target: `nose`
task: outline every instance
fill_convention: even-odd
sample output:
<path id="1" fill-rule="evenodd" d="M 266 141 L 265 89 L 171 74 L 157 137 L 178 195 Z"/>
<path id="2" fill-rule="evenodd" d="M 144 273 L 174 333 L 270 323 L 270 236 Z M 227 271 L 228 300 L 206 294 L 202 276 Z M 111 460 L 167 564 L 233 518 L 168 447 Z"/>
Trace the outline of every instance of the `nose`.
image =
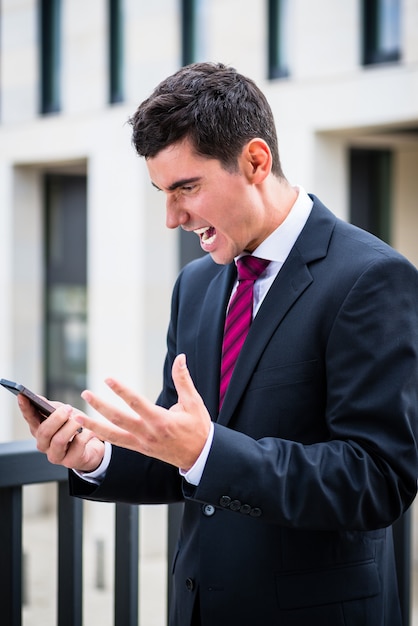
<path id="1" fill-rule="evenodd" d="M 189 219 L 189 214 L 183 209 L 179 205 L 178 200 L 171 196 L 167 196 L 166 203 L 166 227 L 172 229 L 185 225 Z"/>

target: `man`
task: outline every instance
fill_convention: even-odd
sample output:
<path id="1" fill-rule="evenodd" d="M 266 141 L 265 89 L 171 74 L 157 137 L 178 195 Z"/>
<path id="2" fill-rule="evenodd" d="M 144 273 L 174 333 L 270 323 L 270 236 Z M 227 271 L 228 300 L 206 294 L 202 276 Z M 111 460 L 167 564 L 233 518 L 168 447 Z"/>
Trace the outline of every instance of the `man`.
<path id="1" fill-rule="evenodd" d="M 266 99 L 253 82 L 219 63 L 187 66 L 161 83 L 131 118 L 135 149 L 146 161 L 152 184 L 166 195 L 167 227 L 195 232 L 208 255 L 189 264 L 180 274 L 173 293 L 163 388 L 156 405 L 111 378 L 106 384 L 128 404 L 124 412 L 85 390 L 83 398 L 108 419 L 99 422 L 63 405 L 43 424 L 25 399 L 19 396 L 21 409 L 40 448 L 51 461 L 78 470 L 70 473 L 72 494 L 97 500 L 142 503 L 185 501 L 184 515 L 173 569 L 174 587 L 170 626 L 307 626 L 401 626 L 391 526 L 410 505 L 416 495 L 418 383 L 418 272 L 408 261 L 377 238 L 337 219 L 319 200 L 287 182 L 281 168 L 272 113 Z M 253 320 L 237 360 L 224 367 L 228 357 L 230 316 L 246 284 Z M 237 275 L 236 266 L 252 264 L 247 255 L 263 266 L 255 283 Z M 243 307 L 237 316 L 240 323 L 246 315 Z"/>

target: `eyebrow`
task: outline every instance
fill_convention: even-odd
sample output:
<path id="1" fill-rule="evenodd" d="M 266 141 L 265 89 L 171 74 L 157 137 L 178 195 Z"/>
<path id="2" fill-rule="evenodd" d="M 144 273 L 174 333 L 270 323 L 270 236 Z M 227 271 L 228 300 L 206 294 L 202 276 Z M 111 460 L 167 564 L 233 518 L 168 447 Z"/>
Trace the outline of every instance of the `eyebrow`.
<path id="1" fill-rule="evenodd" d="M 197 182 L 202 178 L 200 177 L 193 177 L 191 178 L 187 178 L 178 180 L 173 183 L 168 187 L 168 191 L 173 191 L 182 186 Z M 161 190 L 155 183 L 151 181 L 153 186 L 157 189 L 161 191 Z"/>

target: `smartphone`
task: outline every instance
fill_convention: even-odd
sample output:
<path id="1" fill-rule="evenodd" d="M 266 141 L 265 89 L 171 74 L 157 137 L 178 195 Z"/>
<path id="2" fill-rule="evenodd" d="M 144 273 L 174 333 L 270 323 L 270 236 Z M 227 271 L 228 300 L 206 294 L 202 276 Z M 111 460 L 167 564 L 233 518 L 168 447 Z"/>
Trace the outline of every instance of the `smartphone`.
<path id="1" fill-rule="evenodd" d="M 28 398 L 33 405 L 39 412 L 43 419 L 46 419 L 50 414 L 56 410 L 56 409 L 42 398 L 22 385 L 18 383 L 1 378 L 0 381 L 0 385 L 1 385 L 16 395 L 21 394 Z"/>

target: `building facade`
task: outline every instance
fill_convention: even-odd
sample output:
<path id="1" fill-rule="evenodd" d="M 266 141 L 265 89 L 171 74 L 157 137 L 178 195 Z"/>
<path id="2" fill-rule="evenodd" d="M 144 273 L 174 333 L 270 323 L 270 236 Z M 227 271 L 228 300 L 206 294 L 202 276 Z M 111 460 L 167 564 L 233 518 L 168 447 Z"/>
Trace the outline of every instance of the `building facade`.
<path id="1" fill-rule="evenodd" d="M 418 266 L 418 36 L 418 0 L 174 0 L 88 0 L 3 0 L 0 6 L 0 326 L 4 331 L 0 345 L 0 374 L 47 395 L 82 406 L 78 393 L 87 386 L 106 396 L 104 377 L 114 375 L 151 398 L 157 397 L 160 385 L 171 291 L 179 267 L 199 252 L 194 236 L 166 230 L 163 200 L 150 185 L 145 166 L 132 149 L 127 119 L 158 82 L 184 64 L 197 60 L 221 61 L 254 78 L 267 95 L 276 118 L 283 169 L 288 179 L 315 194 L 336 214 L 377 233 Z M 29 437 L 11 394 L 0 393 L 0 441 Z"/>

